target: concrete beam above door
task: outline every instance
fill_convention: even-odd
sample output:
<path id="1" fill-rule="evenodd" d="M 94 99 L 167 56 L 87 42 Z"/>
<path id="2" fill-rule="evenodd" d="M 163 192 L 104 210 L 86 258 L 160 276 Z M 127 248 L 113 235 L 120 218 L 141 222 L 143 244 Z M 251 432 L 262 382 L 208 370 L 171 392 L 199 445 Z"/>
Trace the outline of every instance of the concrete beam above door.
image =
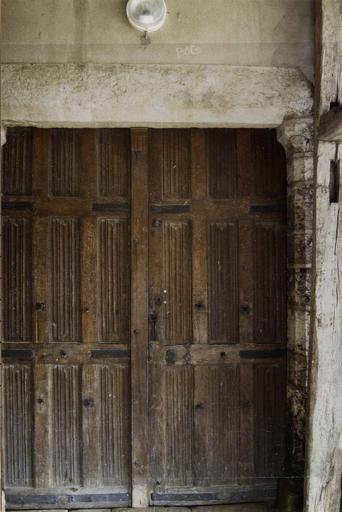
<path id="1" fill-rule="evenodd" d="M 60 126 L 87 127 L 147 126 L 154 127 L 275 127 L 280 125 L 285 117 L 299 117 L 310 115 L 312 108 L 312 94 L 311 85 L 299 70 L 285 68 L 243 67 L 220 65 L 132 65 L 22 64 L 7 64 L 2 66 L 2 122 L 6 125 L 33 125 L 47 128 Z"/>

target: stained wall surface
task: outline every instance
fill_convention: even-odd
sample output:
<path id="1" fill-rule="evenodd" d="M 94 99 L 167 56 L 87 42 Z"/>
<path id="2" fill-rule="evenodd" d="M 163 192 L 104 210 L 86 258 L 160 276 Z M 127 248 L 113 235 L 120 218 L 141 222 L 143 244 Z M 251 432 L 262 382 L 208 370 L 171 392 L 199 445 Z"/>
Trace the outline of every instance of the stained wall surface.
<path id="1" fill-rule="evenodd" d="M 62 62 L 87 63 L 191 63 L 286 67 L 300 68 L 308 78 L 312 78 L 313 66 L 314 0 L 167 0 L 168 15 L 166 23 L 162 30 L 151 35 L 149 42 L 128 24 L 125 12 L 126 0 L 2 0 L 2 59 L 4 63 L 51 63 Z"/>

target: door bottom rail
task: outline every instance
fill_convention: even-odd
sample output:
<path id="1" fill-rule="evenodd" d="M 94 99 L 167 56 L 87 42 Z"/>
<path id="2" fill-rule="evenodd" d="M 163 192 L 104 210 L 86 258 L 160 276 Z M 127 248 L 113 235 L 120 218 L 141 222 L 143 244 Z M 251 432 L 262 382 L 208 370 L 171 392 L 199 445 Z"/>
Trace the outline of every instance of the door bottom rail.
<path id="1" fill-rule="evenodd" d="M 10 510 L 57 509 L 107 508 L 123 508 L 131 506 L 131 495 L 127 492 L 120 492 L 106 491 L 101 488 L 101 492 L 91 492 L 87 491 L 81 492 L 68 492 L 64 491 L 52 493 L 42 492 L 36 492 L 29 490 L 18 492 L 11 490 L 5 490 L 5 497 L 6 509 Z"/>
<path id="2" fill-rule="evenodd" d="M 271 483 L 243 485 L 232 485 L 223 489 L 210 491 L 194 491 L 188 490 L 176 491 L 170 490 L 163 492 L 156 492 L 152 493 L 151 500 L 154 506 L 189 506 L 242 503 L 251 502 L 257 502 L 276 499 L 278 486 L 276 481 Z"/>

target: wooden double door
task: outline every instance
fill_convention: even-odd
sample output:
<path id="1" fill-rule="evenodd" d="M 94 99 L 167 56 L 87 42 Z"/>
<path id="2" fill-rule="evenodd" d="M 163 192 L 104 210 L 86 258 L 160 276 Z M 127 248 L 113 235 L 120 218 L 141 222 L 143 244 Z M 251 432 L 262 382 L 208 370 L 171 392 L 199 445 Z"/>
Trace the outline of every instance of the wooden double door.
<path id="1" fill-rule="evenodd" d="M 100 508 L 135 505 L 179 505 L 251 501 L 274 496 L 284 467 L 286 339 L 286 174 L 284 156 L 272 130 L 184 129 L 52 129 L 16 128 L 9 131 L 3 157 L 2 249 L 3 253 L 4 478 L 7 508 Z"/>

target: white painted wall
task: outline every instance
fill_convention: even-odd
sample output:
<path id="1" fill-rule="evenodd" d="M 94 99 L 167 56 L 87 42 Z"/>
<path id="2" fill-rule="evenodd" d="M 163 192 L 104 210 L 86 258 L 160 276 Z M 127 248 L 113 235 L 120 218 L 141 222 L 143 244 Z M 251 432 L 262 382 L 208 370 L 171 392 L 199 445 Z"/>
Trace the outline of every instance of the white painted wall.
<path id="1" fill-rule="evenodd" d="M 192 63 L 290 67 L 301 68 L 311 79 L 313 72 L 313 34 L 314 30 L 313 9 L 314 0 L 167 0 L 168 15 L 166 23 L 160 31 L 152 34 L 150 45 L 141 39 L 141 35 L 128 24 L 125 13 L 126 0 L 2 0 L 2 59 L 4 63 L 38 63 L 74 62 L 115 63 Z"/>

